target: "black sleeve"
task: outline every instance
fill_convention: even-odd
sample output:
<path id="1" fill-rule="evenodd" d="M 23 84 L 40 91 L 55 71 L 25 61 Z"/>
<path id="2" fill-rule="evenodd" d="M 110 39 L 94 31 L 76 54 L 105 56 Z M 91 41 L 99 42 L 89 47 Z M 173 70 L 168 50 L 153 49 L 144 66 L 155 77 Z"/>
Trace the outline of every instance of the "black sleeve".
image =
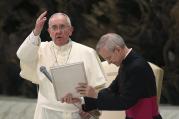
<path id="1" fill-rule="evenodd" d="M 90 111 L 96 109 L 97 109 L 97 99 L 93 98 L 85 97 L 84 96 L 85 104 L 82 105 L 82 110 L 85 111 Z"/>
<path id="2" fill-rule="evenodd" d="M 130 74 L 126 74 L 126 80 L 121 89 L 120 93 L 116 92 L 112 91 L 114 90 L 105 89 L 101 90 L 98 94 L 98 99 L 85 98 L 85 106 L 84 106 L 86 110 L 91 109 L 108 110 L 125 110 L 131 107 L 135 104 L 136 104 L 143 94 L 145 85 L 142 84 L 144 84 L 145 76 L 145 72 L 143 68 L 143 66 L 136 66 L 138 67 L 129 68 L 132 69 L 128 71 L 129 73 Z"/>
<path id="3" fill-rule="evenodd" d="M 111 90 L 113 92 L 117 92 L 118 90 L 118 85 L 119 83 L 117 78 L 115 78 L 115 81 L 114 79 L 110 85 L 109 84 L 108 90 Z"/>
<path id="4" fill-rule="evenodd" d="M 97 109 L 97 99 L 86 97 L 84 97 L 85 101 L 85 103 L 86 104 L 82 105 L 82 109 L 85 111 L 90 111 L 96 109 Z M 101 92 L 109 91 L 111 93 L 116 92 L 118 90 L 117 86 L 118 82 L 116 78 L 114 81 L 113 79 L 113 81 L 108 88 L 102 89 L 103 91 Z"/>

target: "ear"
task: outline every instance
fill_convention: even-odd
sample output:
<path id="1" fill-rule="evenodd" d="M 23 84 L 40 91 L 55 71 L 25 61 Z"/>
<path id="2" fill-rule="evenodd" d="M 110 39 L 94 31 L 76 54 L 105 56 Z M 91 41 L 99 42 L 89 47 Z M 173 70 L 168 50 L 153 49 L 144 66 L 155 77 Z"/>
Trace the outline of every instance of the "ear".
<path id="1" fill-rule="evenodd" d="M 73 26 L 71 26 L 69 32 L 69 36 L 71 36 L 74 30 Z"/>
<path id="2" fill-rule="evenodd" d="M 115 49 L 118 53 L 121 49 L 121 47 L 120 46 L 116 46 Z"/>
<path id="3" fill-rule="evenodd" d="M 51 31 L 49 27 L 48 30 L 49 36 L 51 33 Z"/>

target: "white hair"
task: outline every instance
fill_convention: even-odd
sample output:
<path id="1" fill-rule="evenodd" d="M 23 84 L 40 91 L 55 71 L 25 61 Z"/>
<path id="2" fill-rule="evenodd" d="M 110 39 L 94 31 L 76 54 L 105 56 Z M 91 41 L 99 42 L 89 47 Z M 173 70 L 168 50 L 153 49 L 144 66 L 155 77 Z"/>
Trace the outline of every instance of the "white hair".
<path id="1" fill-rule="evenodd" d="M 71 25 L 71 21 L 69 17 L 67 17 L 69 16 L 63 13 L 54 13 L 49 19 L 49 21 L 55 16 L 59 16 L 62 15 L 66 17 L 67 22 L 69 26 L 73 26 Z M 47 23 L 49 24 L 49 22 Z"/>
<path id="2" fill-rule="evenodd" d="M 110 51 L 112 51 L 110 52 L 114 51 L 115 47 L 120 46 L 118 47 L 124 48 L 126 45 L 122 37 L 119 35 L 115 33 L 108 33 L 102 36 L 101 37 L 96 46 L 96 49 L 98 53 L 100 49 L 105 47 Z"/>

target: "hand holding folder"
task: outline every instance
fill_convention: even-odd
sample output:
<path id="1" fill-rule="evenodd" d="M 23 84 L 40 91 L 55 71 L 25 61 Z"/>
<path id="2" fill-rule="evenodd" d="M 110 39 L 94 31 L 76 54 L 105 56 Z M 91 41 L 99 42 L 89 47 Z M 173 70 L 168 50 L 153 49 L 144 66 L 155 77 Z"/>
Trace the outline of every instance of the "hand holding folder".
<path id="1" fill-rule="evenodd" d="M 80 82 L 87 83 L 86 73 L 85 70 L 83 62 L 77 62 L 79 63 L 74 63 L 70 64 L 62 65 L 55 67 L 50 68 L 52 79 L 52 81 L 54 88 L 57 100 L 60 101 L 60 99 L 66 95 L 66 94 L 70 93 L 74 96 L 72 97 L 81 97 L 81 95 L 77 92 L 75 88 L 77 87 Z"/>

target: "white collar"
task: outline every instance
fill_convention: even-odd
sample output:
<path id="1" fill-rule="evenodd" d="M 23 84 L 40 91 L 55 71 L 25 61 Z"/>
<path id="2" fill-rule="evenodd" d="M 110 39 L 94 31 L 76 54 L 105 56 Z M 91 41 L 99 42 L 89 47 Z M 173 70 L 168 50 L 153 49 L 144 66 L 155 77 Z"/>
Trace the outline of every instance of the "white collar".
<path id="1" fill-rule="evenodd" d="M 125 59 L 131 51 L 132 49 L 131 47 L 126 54 L 124 58 Z"/>
<path id="2" fill-rule="evenodd" d="M 52 44 L 53 46 L 56 50 L 64 52 L 62 51 L 68 51 L 68 49 L 70 49 L 72 45 L 72 42 L 70 38 L 69 41 L 69 42 L 61 46 L 57 46 L 53 41 Z"/>

